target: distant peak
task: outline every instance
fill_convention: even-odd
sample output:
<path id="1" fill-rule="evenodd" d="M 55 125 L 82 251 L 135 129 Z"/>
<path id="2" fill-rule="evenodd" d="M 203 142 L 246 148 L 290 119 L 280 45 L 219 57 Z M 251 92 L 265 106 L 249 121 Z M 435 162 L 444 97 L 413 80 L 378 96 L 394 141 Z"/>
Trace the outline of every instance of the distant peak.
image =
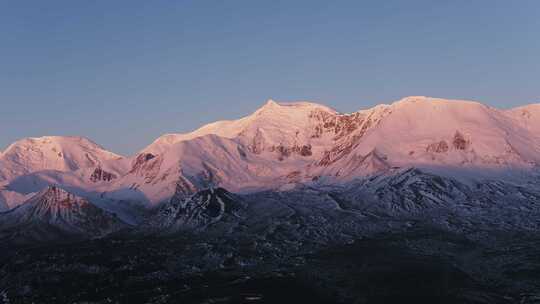
<path id="1" fill-rule="evenodd" d="M 422 96 L 409 96 L 401 99 L 391 104 L 394 106 L 402 106 L 415 104 L 422 105 L 439 105 L 460 106 L 478 106 L 487 107 L 487 106 L 475 101 L 466 100 L 450 99 L 438 98 L 434 97 Z"/>
<path id="2" fill-rule="evenodd" d="M 11 144 L 0 154 L 4 154 L 12 152 L 22 148 L 28 151 L 27 147 L 36 148 L 30 150 L 45 149 L 43 148 L 64 149 L 70 150 L 76 147 L 81 147 L 80 149 L 100 150 L 116 157 L 121 157 L 121 156 L 107 150 L 98 144 L 88 138 L 80 136 L 43 136 L 39 137 L 28 137 L 20 139 Z"/>
<path id="3" fill-rule="evenodd" d="M 265 111 L 277 108 L 279 108 L 280 104 L 273 100 L 273 99 L 269 99 L 256 111 L 259 112 Z"/>
<path id="4" fill-rule="evenodd" d="M 72 143 L 77 142 L 96 146 L 100 146 L 86 137 L 76 136 L 42 136 L 40 137 L 28 137 L 18 140 L 13 144 L 18 145 L 26 145 L 53 144 Z"/>
<path id="5" fill-rule="evenodd" d="M 55 185 L 51 185 L 49 186 L 43 190 L 41 192 L 38 196 L 40 195 L 45 196 L 56 195 L 70 195 L 71 193 Z"/>
<path id="6" fill-rule="evenodd" d="M 272 99 L 268 99 L 265 104 L 264 106 L 273 106 L 280 105 Z"/>
<path id="7" fill-rule="evenodd" d="M 78 141 L 90 141 L 89 139 L 81 136 L 56 136 L 48 135 L 50 136 L 33 137 L 25 138 L 27 139 L 35 141 L 57 141 L 61 140 Z"/>
<path id="8" fill-rule="evenodd" d="M 394 103 L 394 104 L 407 103 L 413 103 L 425 101 L 433 101 L 438 99 L 430 97 L 424 96 L 409 96 L 402 98 Z"/>
<path id="9" fill-rule="evenodd" d="M 312 102 L 305 101 L 289 102 L 277 102 L 272 99 L 268 99 L 266 102 L 257 112 L 268 110 L 273 110 L 277 109 L 284 110 L 288 110 L 297 109 L 302 110 L 321 109 L 329 112 L 338 113 L 333 109 L 324 105 Z"/>
<path id="10" fill-rule="evenodd" d="M 58 203 L 67 200 L 77 199 L 80 198 L 71 193 L 61 188 L 56 185 L 51 185 L 32 196 L 32 200 L 40 202 L 53 202 Z"/>

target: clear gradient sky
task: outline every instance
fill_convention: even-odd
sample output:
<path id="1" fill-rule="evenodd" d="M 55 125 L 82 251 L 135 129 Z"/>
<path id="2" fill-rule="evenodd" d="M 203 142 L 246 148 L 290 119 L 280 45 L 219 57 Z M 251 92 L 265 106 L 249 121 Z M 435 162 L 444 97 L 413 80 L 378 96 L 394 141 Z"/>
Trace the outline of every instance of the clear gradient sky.
<path id="1" fill-rule="evenodd" d="M 202 1 L 75 1 L 7 0 L 0 3 L 0 149 L 19 138 L 46 135 L 79 135 L 88 137 L 114 152 L 131 155 L 164 133 L 189 131 L 209 121 L 237 118 L 252 112 L 270 98 L 283 101 L 310 100 L 323 103 L 346 113 L 380 103 L 388 103 L 405 96 L 416 95 L 477 100 L 498 107 L 507 107 L 540 101 L 540 1 L 432 1 L 291 1 Z"/>

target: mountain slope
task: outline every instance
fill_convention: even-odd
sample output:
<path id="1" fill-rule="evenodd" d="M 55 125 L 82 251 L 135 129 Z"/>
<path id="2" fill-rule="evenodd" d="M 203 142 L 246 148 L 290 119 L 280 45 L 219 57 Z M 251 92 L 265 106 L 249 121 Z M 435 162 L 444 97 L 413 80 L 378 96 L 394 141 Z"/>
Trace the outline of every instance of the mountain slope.
<path id="1" fill-rule="evenodd" d="M 21 204 L 29 198 L 28 195 L 23 194 L 18 192 L 8 190 L 0 188 L 0 211 L 2 211 L 10 209 L 15 207 Z"/>
<path id="2" fill-rule="evenodd" d="M 236 222 L 241 216 L 240 214 L 246 206 L 242 199 L 222 188 L 210 188 L 200 191 L 191 196 L 187 197 L 183 195 L 173 197 L 171 201 L 161 206 L 153 216 L 143 225 L 143 229 L 148 228 L 152 230 L 166 231 L 170 233 L 182 230 L 195 229 L 204 229 L 219 222 L 223 223 L 229 221 Z"/>
<path id="3" fill-rule="evenodd" d="M 525 129 L 529 131 L 537 136 L 540 136 L 540 104 L 531 104 L 523 106 L 518 107 L 504 111 L 506 115 L 507 115 L 513 119 Z"/>
<path id="4" fill-rule="evenodd" d="M 130 195 L 156 204 L 170 199 L 175 192 L 178 185 L 182 183 L 188 193 L 207 186 L 210 180 L 214 186 L 222 186 L 233 191 L 254 191 L 265 189 L 279 188 L 283 185 L 312 180 L 308 168 L 318 162 L 335 143 L 346 141 L 354 131 L 365 132 L 370 129 L 374 121 L 384 114 L 384 107 L 378 107 L 373 110 L 362 111 L 353 115 L 344 115 L 324 106 L 306 102 L 288 103 L 278 103 L 271 100 L 251 115 L 235 121 L 223 121 L 207 125 L 191 133 L 162 136 L 132 160 L 133 166 L 129 173 L 113 184 L 108 192 L 117 198 L 128 199 Z"/>
<path id="5" fill-rule="evenodd" d="M 70 172 L 85 168 L 95 168 L 103 165 L 108 161 L 113 161 L 121 159 L 122 157 L 106 150 L 86 138 L 78 137 L 47 136 L 38 138 L 25 138 L 14 143 L 0 154 L 0 181 L 8 181 L 23 175 L 44 170 L 54 170 L 66 172 Z"/>
<path id="6" fill-rule="evenodd" d="M 251 151 L 255 153 L 260 153 L 264 151 L 281 152 L 277 150 L 301 148 L 317 141 L 315 136 L 316 132 L 315 128 L 320 124 L 320 115 L 333 116 L 337 114 L 334 110 L 322 105 L 307 102 L 285 103 L 280 103 L 270 100 L 252 114 L 237 120 L 215 122 L 204 126 L 190 133 L 184 134 L 170 134 L 162 136 L 141 152 L 145 153 L 160 154 L 176 143 L 211 134 L 230 139 L 237 139 Z"/>
<path id="7" fill-rule="evenodd" d="M 336 145 L 328 151 L 337 151 L 328 155 L 319 164 L 320 175 L 346 176 L 348 179 L 372 173 L 361 170 L 342 172 L 355 159 L 361 159 L 375 151 L 391 167 L 419 166 L 424 167 L 477 168 L 531 168 L 540 162 L 540 140 L 532 127 L 524 128 L 522 123 L 517 123 L 511 112 L 502 111 L 474 102 L 423 97 L 408 97 L 385 107 L 386 113 L 368 132 L 355 134 L 343 144 Z"/>
<path id="8" fill-rule="evenodd" d="M 21 205 L 9 211 L 0 214 L 0 230 L 3 238 L 14 238 L 28 240 L 59 239 L 66 237 L 100 237 L 126 227 L 115 215 L 102 210 L 83 198 L 74 195 L 57 187 L 48 187 Z"/>
<path id="9" fill-rule="evenodd" d="M 245 147 L 234 140 L 224 138 L 214 135 L 206 135 L 192 140 L 180 142 L 171 146 L 166 152 L 156 155 L 148 153 L 139 155 L 133 162 L 130 172 L 111 184 L 104 195 L 109 198 L 128 200 L 139 200 L 154 205 L 167 201 L 174 195 L 180 192 L 190 195 L 204 188 L 216 186 L 226 187 L 236 192 L 276 185 L 276 178 L 295 168 L 292 164 L 280 166 L 275 166 L 276 160 L 268 160 L 259 155 L 247 152 Z"/>

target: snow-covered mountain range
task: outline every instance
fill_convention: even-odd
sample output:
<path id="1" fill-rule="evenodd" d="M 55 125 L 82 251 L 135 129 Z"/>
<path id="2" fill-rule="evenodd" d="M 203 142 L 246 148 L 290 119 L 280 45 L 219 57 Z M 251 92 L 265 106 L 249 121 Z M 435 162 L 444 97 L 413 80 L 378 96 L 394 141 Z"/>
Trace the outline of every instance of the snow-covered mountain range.
<path id="1" fill-rule="evenodd" d="M 535 185 L 537 168 L 540 161 L 540 105 L 534 104 L 507 110 L 498 109 L 471 101 L 449 100 L 417 96 L 405 98 L 388 105 L 382 105 L 348 114 L 343 114 L 325 106 L 308 102 L 280 103 L 270 100 L 252 114 L 237 120 L 220 121 L 206 125 L 190 133 L 163 135 L 141 151 L 130 157 L 123 157 L 108 151 L 87 139 L 78 137 L 57 137 L 27 138 L 16 142 L 0 153 L 0 210 L 17 213 L 34 209 L 37 200 L 52 189 L 62 189 L 93 207 L 103 211 L 103 217 L 110 221 L 109 215 L 131 224 L 141 222 L 140 209 L 168 210 L 174 213 L 184 211 L 201 217 L 194 222 L 212 222 L 206 210 L 188 206 L 190 201 L 221 208 L 225 191 L 248 196 L 256 193 L 294 191 L 301 189 L 350 189 L 351 185 L 361 185 L 362 193 L 367 193 L 373 178 L 395 182 L 395 177 L 412 167 L 437 177 L 430 189 L 443 192 L 446 186 L 439 187 L 438 178 L 446 185 L 450 180 L 468 186 L 498 179 L 517 187 Z M 379 195 L 384 202 L 393 204 L 401 194 L 391 190 Z M 174 221 L 173 227 L 180 222 L 193 223 L 184 214 Z M 57 208 L 69 208 L 73 213 L 74 204 L 62 204 Z M 200 192 L 219 188 L 218 194 Z"/>

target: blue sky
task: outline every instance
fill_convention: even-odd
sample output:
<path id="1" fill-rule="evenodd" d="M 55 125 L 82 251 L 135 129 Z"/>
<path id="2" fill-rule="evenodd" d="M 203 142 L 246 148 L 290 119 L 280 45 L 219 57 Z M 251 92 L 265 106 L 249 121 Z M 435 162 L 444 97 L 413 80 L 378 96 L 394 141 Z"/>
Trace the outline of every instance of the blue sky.
<path id="1" fill-rule="evenodd" d="M 188 131 L 210 121 L 240 117 L 253 111 L 270 98 L 283 101 L 310 100 L 323 103 L 345 113 L 411 95 L 419 95 L 477 100 L 498 107 L 507 107 L 540 101 L 540 1 L 218 1 L 22 1 L 0 1 L 0 148 L 22 137 L 49 135 L 83 135 L 118 153 L 131 154 L 148 144 L 163 133 Z"/>

